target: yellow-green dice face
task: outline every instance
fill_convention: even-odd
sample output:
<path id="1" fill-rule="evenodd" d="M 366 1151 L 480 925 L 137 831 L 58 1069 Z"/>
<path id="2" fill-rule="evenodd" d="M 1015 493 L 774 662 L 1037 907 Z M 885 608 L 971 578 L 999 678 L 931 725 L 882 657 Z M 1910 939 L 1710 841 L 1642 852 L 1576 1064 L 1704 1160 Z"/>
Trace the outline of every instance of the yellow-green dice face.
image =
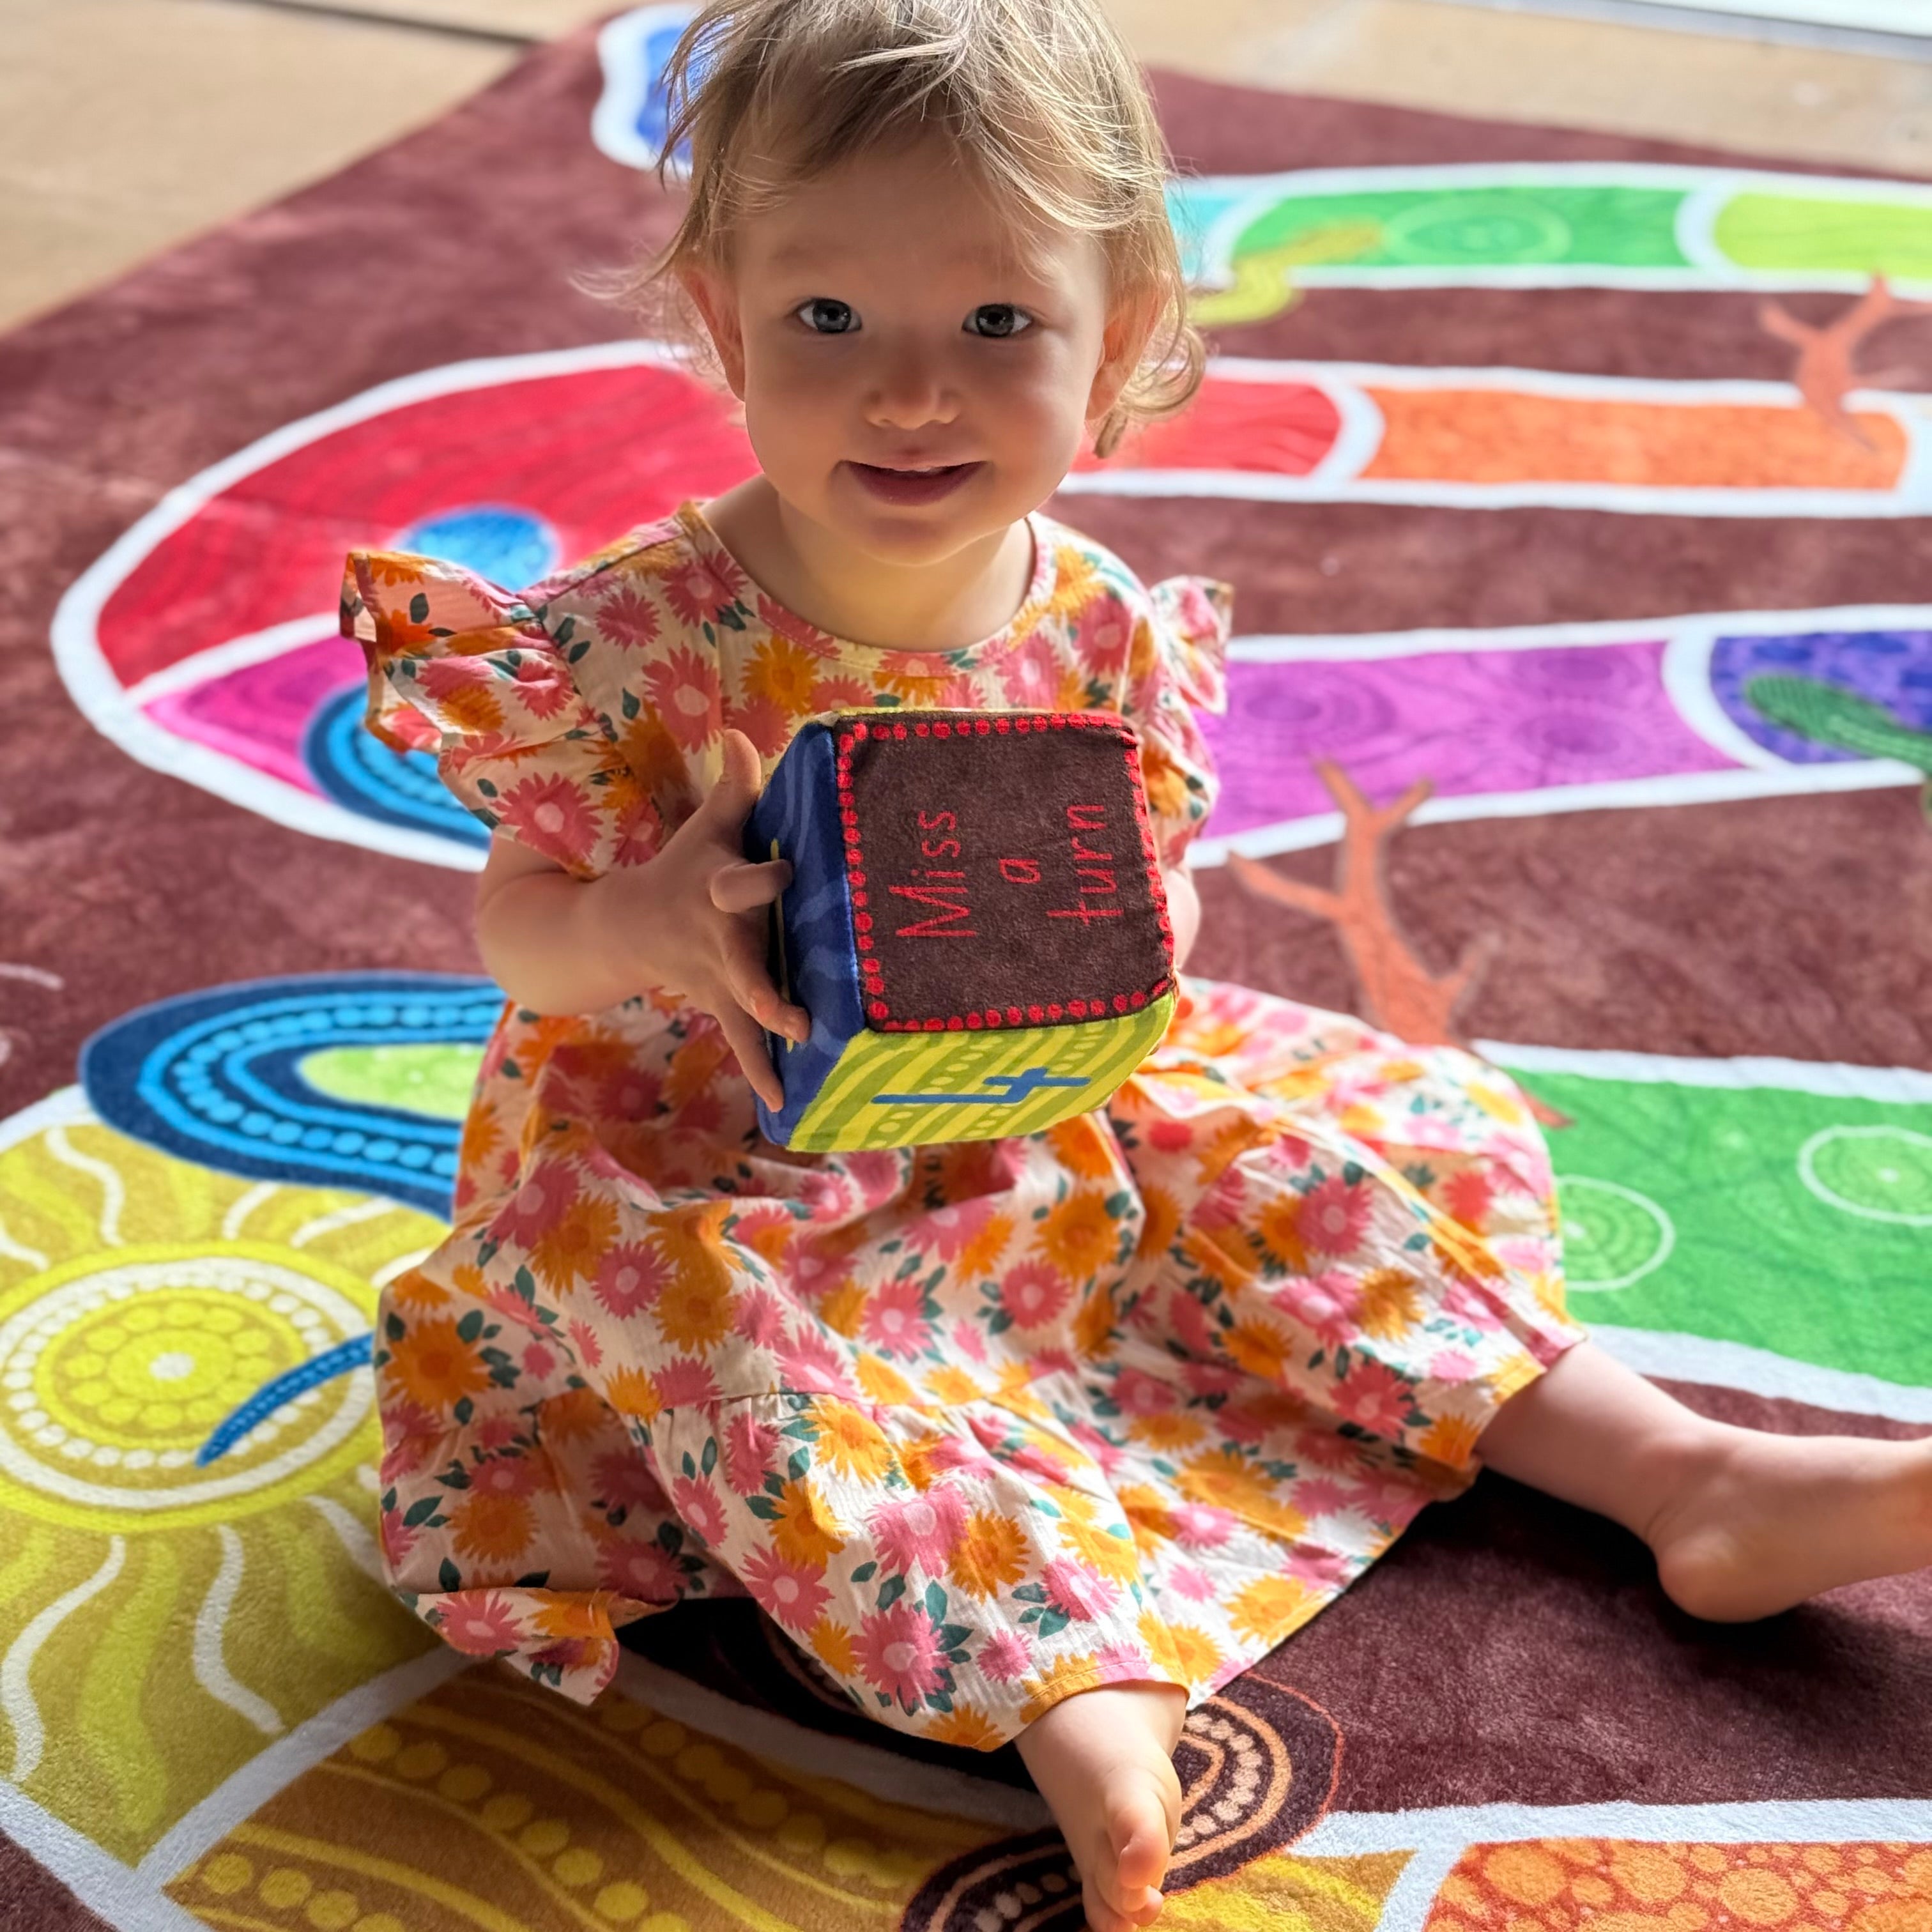
<path id="1" fill-rule="evenodd" d="M 812 1039 L 800 1048 L 772 1042 L 786 1094 L 782 1110 L 760 1109 L 760 1125 L 773 1141 L 814 1151 L 922 1144 L 1030 1132 L 1101 1104 L 1161 1038 L 1174 1003 L 1171 932 L 1131 728 L 1110 714 L 916 712 L 880 710 L 806 726 L 781 760 L 746 830 L 748 856 L 784 856 L 794 871 L 773 933 L 772 970 L 813 1018 Z"/>
<path id="2" fill-rule="evenodd" d="M 1103 1102 L 1159 1043 L 1172 1017 L 1174 1000 L 1171 994 L 1128 1016 L 1083 1024 L 1010 1030 L 895 1036 L 866 1031 L 854 1038 L 798 1122 L 789 1144 L 808 1150 L 874 1148 L 1032 1133 Z"/>

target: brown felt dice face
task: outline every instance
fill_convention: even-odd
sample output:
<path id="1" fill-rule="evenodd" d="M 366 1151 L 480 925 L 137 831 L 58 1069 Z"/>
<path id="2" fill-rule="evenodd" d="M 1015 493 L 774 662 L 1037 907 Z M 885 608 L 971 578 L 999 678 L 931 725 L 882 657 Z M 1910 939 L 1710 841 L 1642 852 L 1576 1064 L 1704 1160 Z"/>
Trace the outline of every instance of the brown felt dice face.
<path id="1" fill-rule="evenodd" d="M 892 1031 L 1061 1024 L 1136 1012 L 1166 990 L 1171 970 L 1170 932 L 1138 780 L 1137 744 L 1121 722 L 1098 714 L 999 716 L 924 713 L 898 720 L 856 720 L 838 733 L 839 789 L 866 1014 L 873 1029 Z"/>

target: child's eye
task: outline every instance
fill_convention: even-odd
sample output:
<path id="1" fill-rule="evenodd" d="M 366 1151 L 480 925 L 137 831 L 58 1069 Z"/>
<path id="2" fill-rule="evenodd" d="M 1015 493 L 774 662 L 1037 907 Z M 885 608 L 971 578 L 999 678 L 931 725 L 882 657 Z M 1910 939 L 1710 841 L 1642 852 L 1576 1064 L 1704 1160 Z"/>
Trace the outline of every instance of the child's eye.
<path id="1" fill-rule="evenodd" d="M 1001 338 L 1015 336 L 1032 326 L 1032 318 L 1024 310 L 1010 304 L 988 304 L 978 306 L 968 316 L 964 326 L 966 332 L 987 338 Z"/>
<path id="2" fill-rule="evenodd" d="M 816 298 L 801 304 L 793 313 L 808 328 L 821 334 L 836 334 L 852 332 L 859 327 L 859 317 L 849 304 L 834 298 Z"/>

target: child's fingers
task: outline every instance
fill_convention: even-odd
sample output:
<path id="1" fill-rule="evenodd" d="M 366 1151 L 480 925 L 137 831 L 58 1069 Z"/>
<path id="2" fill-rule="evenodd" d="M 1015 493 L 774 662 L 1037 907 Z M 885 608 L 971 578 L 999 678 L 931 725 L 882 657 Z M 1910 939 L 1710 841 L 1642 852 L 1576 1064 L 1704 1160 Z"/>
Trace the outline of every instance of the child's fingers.
<path id="1" fill-rule="evenodd" d="M 746 1078 L 760 1100 L 775 1112 L 784 1106 L 783 1087 L 772 1064 L 762 1030 L 748 1012 L 728 1003 L 717 1016 L 726 1040 Z"/>
<path id="2" fill-rule="evenodd" d="M 712 902 L 719 910 L 735 914 L 767 904 L 778 898 L 790 884 L 791 868 L 788 861 L 772 860 L 726 865 L 712 874 L 709 890 Z"/>
<path id="3" fill-rule="evenodd" d="M 721 746 L 722 771 L 702 807 L 735 834 L 755 802 L 762 788 L 762 769 L 758 752 L 748 737 L 737 730 L 727 730 L 723 734 Z"/>
<path id="4" fill-rule="evenodd" d="M 746 1013 L 766 1028 L 801 1043 L 809 1036 L 811 1020 L 802 1008 L 782 1000 L 767 971 L 762 946 L 746 928 L 746 922 L 734 922 L 726 940 L 725 976 L 730 993 Z"/>

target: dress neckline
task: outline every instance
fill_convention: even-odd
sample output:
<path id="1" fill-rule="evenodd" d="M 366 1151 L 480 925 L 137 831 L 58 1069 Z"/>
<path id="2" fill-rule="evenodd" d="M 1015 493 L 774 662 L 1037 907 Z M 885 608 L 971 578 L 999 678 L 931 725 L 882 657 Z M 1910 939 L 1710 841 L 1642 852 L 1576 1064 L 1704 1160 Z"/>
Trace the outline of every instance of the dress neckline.
<path id="1" fill-rule="evenodd" d="M 850 665 L 876 667 L 888 659 L 929 664 L 934 673 L 967 668 L 1006 654 L 1032 633 L 1053 601 L 1058 582 L 1057 544 L 1049 520 L 1036 511 L 1025 518 L 1034 544 L 1033 568 L 1028 588 L 1016 615 L 1000 630 L 976 642 L 952 649 L 906 649 L 860 644 L 825 632 L 782 604 L 738 562 L 694 500 L 686 500 L 675 512 L 675 521 L 695 550 L 729 568 L 756 593 L 758 614 L 771 628 L 810 647 L 820 656 L 835 656 Z"/>

